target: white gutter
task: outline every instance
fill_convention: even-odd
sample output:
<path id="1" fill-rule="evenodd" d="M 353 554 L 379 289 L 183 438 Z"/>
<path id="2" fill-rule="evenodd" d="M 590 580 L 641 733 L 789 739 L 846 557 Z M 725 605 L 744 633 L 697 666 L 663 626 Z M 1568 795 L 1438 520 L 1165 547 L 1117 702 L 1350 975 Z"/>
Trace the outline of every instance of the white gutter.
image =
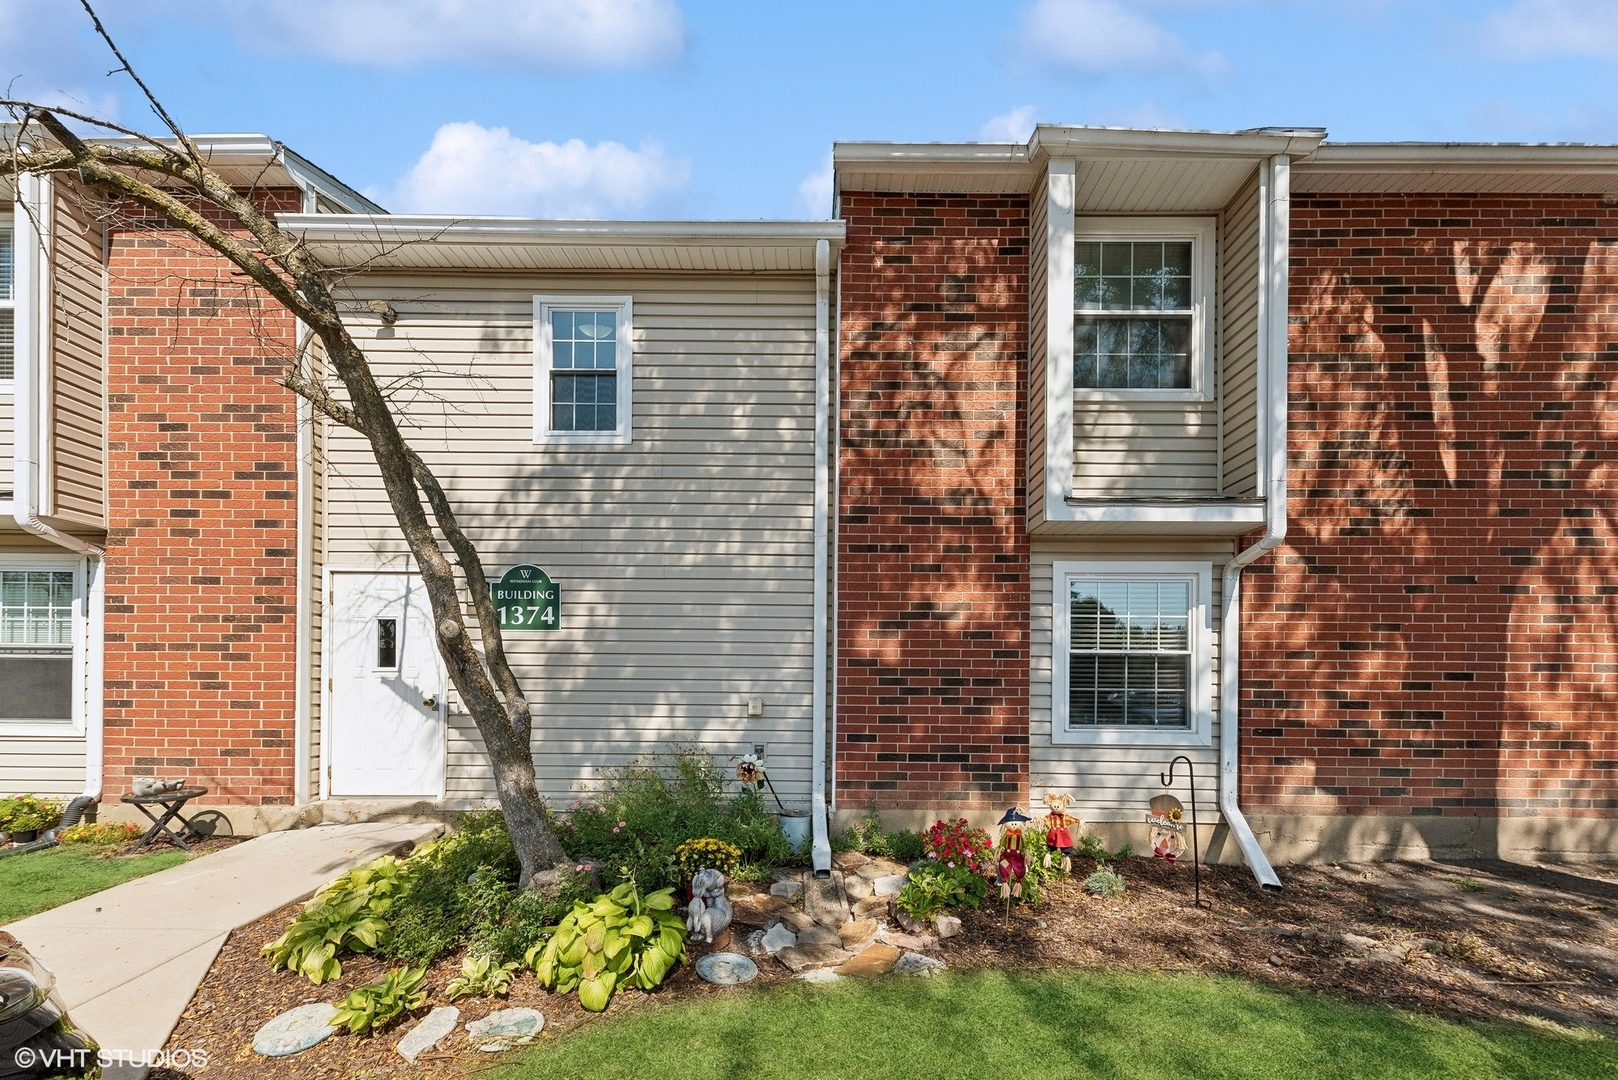
<path id="1" fill-rule="evenodd" d="M 830 242 L 823 238 L 815 244 L 816 297 L 815 318 L 815 447 L 812 666 L 813 677 L 812 702 L 812 864 L 815 875 L 829 874 L 831 862 L 827 800 L 827 765 L 829 618 L 830 425 L 832 416 L 829 360 L 830 338 L 829 285 L 831 263 Z"/>
<path id="2" fill-rule="evenodd" d="M 99 801 L 103 787 L 103 717 L 102 684 L 104 633 L 104 548 L 61 531 L 41 520 L 44 454 L 47 432 L 52 307 L 50 238 L 53 203 L 50 180 L 26 173 L 17 177 L 17 211 L 14 221 L 14 274 L 22 302 L 16 306 L 14 329 L 14 384 L 13 517 L 20 529 L 87 558 L 84 684 L 80 688 L 86 736 L 86 779 L 80 800 Z"/>
<path id="3" fill-rule="evenodd" d="M 1261 887 L 1267 891 L 1281 891 L 1282 885 L 1240 808 L 1239 734 L 1240 586 L 1242 569 L 1283 542 L 1287 528 L 1287 366 L 1289 158 L 1283 154 L 1268 158 L 1260 168 L 1260 293 L 1266 304 L 1258 335 L 1259 471 L 1260 492 L 1265 498 L 1265 533 L 1226 564 L 1223 577 L 1220 664 L 1220 769 L 1219 802 L 1221 815 Z"/>

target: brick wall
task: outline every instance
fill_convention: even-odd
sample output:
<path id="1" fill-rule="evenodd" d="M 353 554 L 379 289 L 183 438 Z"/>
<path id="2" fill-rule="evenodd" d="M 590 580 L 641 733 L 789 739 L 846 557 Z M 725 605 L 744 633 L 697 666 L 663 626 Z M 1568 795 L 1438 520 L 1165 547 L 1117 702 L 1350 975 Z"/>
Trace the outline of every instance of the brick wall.
<path id="1" fill-rule="evenodd" d="M 1614 496 L 1618 494 L 1618 327 L 1618 212 L 1594 198 L 1358 197 L 1295 197 L 1292 232 L 1290 529 L 1288 543 L 1247 572 L 1243 677 L 1245 796 L 1253 809 L 1307 813 L 1608 816 L 1618 807 L 1618 560 L 1614 559 Z"/>
<path id="2" fill-rule="evenodd" d="M 844 192 L 840 198 L 849 233 L 840 264 L 841 315 L 836 785 L 842 808 L 996 808 L 1026 795 L 1028 732 L 1029 555 L 1024 512 L 1028 208 L 1026 197 L 911 196 Z"/>
<path id="3" fill-rule="evenodd" d="M 108 297 L 108 514 L 105 685 L 106 790 L 125 791 L 132 775 L 185 776 L 212 789 L 211 801 L 241 804 L 289 804 L 293 797 L 296 541 L 296 415 L 293 397 L 275 383 L 294 344 L 294 321 L 249 288 L 224 262 L 137 213 L 124 218 L 111 234 Z M 298 192 L 273 192 L 266 200 L 272 210 L 297 210 Z"/>

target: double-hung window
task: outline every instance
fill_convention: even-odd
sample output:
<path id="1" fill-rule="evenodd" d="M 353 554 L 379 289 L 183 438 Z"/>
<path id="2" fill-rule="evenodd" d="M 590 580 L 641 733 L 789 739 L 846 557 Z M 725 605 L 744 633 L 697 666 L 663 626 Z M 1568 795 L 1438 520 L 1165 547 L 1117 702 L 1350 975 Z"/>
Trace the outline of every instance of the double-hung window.
<path id="1" fill-rule="evenodd" d="M 78 646 L 81 635 L 76 633 L 76 609 L 80 601 L 79 571 L 67 565 L 29 562 L 0 567 L 0 734 L 14 733 L 21 725 L 45 731 L 77 722 Z"/>
<path id="2" fill-rule="evenodd" d="M 0 216 L 0 381 L 13 380 L 15 371 L 15 305 L 16 295 L 15 272 L 15 236 L 11 216 Z"/>
<path id="3" fill-rule="evenodd" d="M 1078 393 L 1184 397 L 1204 395 L 1211 381 L 1205 372 L 1210 354 L 1209 297 L 1212 279 L 1212 225 L 1201 219 L 1079 219 L 1074 241 L 1074 388 Z"/>
<path id="4" fill-rule="evenodd" d="M 628 444 L 632 435 L 632 306 L 630 297 L 535 296 L 535 443 Z"/>
<path id="5" fill-rule="evenodd" d="M 1054 581 L 1053 741 L 1060 742 L 1103 742 L 1208 743 L 1210 739 L 1211 644 L 1208 624 L 1212 570 L 1207 562 L 1056 562 Z"/>

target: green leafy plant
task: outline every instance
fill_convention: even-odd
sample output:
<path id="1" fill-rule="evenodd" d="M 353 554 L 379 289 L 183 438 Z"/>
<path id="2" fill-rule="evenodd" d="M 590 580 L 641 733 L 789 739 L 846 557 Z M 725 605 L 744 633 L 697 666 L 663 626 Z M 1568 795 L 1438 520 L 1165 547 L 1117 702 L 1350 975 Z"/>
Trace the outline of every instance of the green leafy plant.
<path id="1" fill-rule="evenodd" d="M 987 880 L 966 867 L 953 867 L 930 861 L 913 869 L 895 899 L 897 908 L 913 919 L 925 920 L 942 910 L 964 906 L 978 908 L 988 891 Z"/>
<path id="2" fill-rule="evenodd" d="M 446 996 L 452 1000 L 468 996 L 504 996 L 509 992 L 514 973 L 518 966 L 516 963 L 499 963 L 489 956 L 468 954 L 463 960 L 460 975 L 450 980 L 445 989 Z"/>
<path id="3" fill-rule="evenodd" d="M 1109 868 L 1103 867 L 1088 876 L 1084 882 L 1085 889 L 1092 894 L 1110 899 L 1122 896 L 1125 891 L 1125 881 L 1121 874 Z"/>
<path id="4" fill-rule="evenodd" d="M 105 846 L 130 842 L 141 835 L 142 831 L 138 825 L 125 822 L 109 822 L 99 823 L 81 822 L 62 829 L 58 835 L 59 842 L 65 845 L 94 845 Z"/>
<path id="5" fill-rule="evenodd" d="M 405 876 L 401 862 L 392 856 L 385 856 L 338 877 L 320 888 L 281 936 L 260 950 L 274 969 L 289 969 L 318 985 L 340 976 L 342 968 L 339 956 L 346 952 L 367 952 L 386 944 L 389 928 L 386 917 L 403 887 Z"/>
<path id="6" fill-rule="evenodd" d="M 55 825 L 62 817 L 63 805 L 60 801 L 28 794 L 0 799 L 0 832 L 12 833 L 43 830 Z"/>
<path id="7" fill-rule="evenodd" d="M 920 834 L 907 830 L 885 833 L 876 814 L 872 813 L 868 817 L 833 835 L 830 843 L 835 851 L 854 851 L 907 863 L 915 862 L 924 856 L 923 839 Z"/>
<path id="8" fill-rule="evenodd" d="M 426 976 L 425 969 L 400 968 L 389 971 L 381 982 L 363 986 L 349 993 L 342 1001 L 329 1023 L 334 1027 L 346 1027 L 351 1034 L 365 1035 L 384 1026 L 395 1018 L 424 1006 L 428 995 L 423 986 Z"/>
<path id="9" fill-rule="evenodd" d="M 543 987 L 563 993 L 577 990 L 581 1006 L 590 1012 L 604 1011 L 617 987 L 625 986 L 653 990 L 685 956 L 686 926 L 673 911 L 672 889 L 663 889 L 641 897 L 631 879 L 588 903 L 579 900 L 543 946 L 535 946 L 526 957 Z"/>
<path id="10" fill-rule="evenodd" d="M 1133 856 L 1133 845 L 1127 842 L 1115 851 L 1109 851 L 1100 837 L 1093 834 L 1086 834 L 1080 838 L 1078 847 L 1081 853 L 1094 860 L 1099 864 L 1127 859 Z"/>

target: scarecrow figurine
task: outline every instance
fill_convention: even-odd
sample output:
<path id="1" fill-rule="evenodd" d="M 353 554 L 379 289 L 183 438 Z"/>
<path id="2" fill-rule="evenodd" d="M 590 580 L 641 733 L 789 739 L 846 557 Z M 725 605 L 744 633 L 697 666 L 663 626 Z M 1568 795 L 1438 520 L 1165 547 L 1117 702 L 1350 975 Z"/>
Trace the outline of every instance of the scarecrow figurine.
<path id="1" fill-rule="evenodd" d="M 1058 858 L 1062 873 L 1070 873 L 1072 866 L 1071 856 L 1074 845 L 1072 834 L 1075 827 L 1082 827 L 1082 823 L 1066 811 L 1072 801 L 1070 796 L 1048 791 L 1043 798 L 1049 810 L 1046 816 L 1046 832 L 1047 849 L 1042 863 L 1048 870 Z"/>
<path id="2" fill-rule="evenodd" d="M 999 823 L 1002 831 L 997 853 L 997 876 L 999 883 L 999 896 L 1007 901 L 1008 912 L 1010 902 L 1013 898 L 1020 899 L 1023 893 L 1023 883 L 1027 870 L 1026 856 L 1023 850 L 1023 825 L 1032 820 L 1015 806 L 1006 811 Z"/>

